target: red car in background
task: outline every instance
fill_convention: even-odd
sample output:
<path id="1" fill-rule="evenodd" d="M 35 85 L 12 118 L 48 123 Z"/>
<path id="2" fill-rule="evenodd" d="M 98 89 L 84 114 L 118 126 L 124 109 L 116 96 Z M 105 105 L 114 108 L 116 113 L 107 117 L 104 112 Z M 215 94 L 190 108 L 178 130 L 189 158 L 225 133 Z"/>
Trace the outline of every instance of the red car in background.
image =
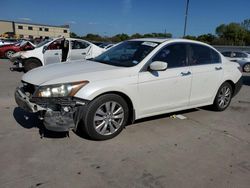
<path id="1" fill-rule="evenodd" d="M 35 48 L 35 45 L 33 44 L 29 41 L 24 41 L 20 42 L 13 44 L 6 45 L 0 46 L 0 58 L 8 58 L 8 59 L 15 53 L 20 51 L 24 51 L 31 50 Z"/>

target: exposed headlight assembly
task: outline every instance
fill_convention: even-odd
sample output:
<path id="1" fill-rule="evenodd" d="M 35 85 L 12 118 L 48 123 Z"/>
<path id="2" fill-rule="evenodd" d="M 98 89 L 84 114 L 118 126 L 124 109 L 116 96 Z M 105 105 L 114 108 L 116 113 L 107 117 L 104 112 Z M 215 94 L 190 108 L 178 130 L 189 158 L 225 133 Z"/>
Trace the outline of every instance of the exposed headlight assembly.
<path id="1" fill-rule="evenodd" d="M 34 97 L 62 97 L 73 96 L 83 87 L 90 82 L 88 81 L 79 81 L 81 82 L 66 83 L 53 85 L 43 86 L 39 87 L 37 91 L 35 92 Z"/>

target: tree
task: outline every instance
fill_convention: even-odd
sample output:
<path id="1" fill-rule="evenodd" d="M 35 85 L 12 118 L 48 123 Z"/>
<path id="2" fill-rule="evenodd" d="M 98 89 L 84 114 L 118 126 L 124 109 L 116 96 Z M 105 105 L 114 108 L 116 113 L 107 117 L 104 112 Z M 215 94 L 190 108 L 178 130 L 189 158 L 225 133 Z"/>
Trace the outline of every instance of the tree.
<path id="1" fill-rule="evenodd" d="M 225 40 L 227 45 L 245 45 L 245 39 L 247 36 L 247 30 L 240 25 L 242 24 L 235 23 L 231 23 L 227 25 L 223 24 L 221 25 L 216 28 L 216 33 L 220 38 Z"/>
<path id="2" fill-rule="evenodd" d="M 138 38 L 142 38 L 144 36 L 138 33 L 136 33 L 130 36 L 132 37 L 129 38 L 133 39 Z"/>
<path id="3" fill-rule="evenodd" d="M 73 38 L 80 38 L 76 33 L 72 32 L 70 32 L 70 37 Z"/>
<path id="4" fill-rule="evenodd" d="M 193 40 L 197 40 L 197 37 L 195 36 L 187 35 L 183 38 Z"/>
<path id="5" fill-rule="evenodd" d="M 244 20 L 241 24 L 242 27 L 247 30 L 250 31 L 250 19 L 245 19 L 247 20 Z"/>
<path id="6" fill-rule="evenodd" d="M 197 40 L 203 42 L 210 44 L 212 44 L 216 38 L 216 36 L 213 36 L 215 35 L 208 33 L 210 34 L 204 34 L 197 37 Z"/>

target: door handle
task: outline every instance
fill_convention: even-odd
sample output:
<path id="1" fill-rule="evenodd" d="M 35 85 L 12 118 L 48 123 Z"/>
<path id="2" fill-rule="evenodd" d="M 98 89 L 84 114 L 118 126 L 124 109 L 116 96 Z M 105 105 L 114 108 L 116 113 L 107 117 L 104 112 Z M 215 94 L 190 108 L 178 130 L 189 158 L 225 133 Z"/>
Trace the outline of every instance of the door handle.
<path id="1" fill-rule="evenodd" d="M 222 70 L 222 67 L 215 67 L 216 72 L 217 71 Z"/>
<path id="2" fill-rule="evenodd" d="M 85 51 L 83 54 L 82 52 L 82 55 L 86 55 Z"/>
<path id="3" fill-rule="evenodd" d="M 60 55 L 57 53 L 53 54 L 56 55 Z"/>
<path id="4" fill-rule="evenodd" d="M 191 75 L 191 72 L 189 71 L 187 72 L 181 72 L 181 76 L 186 76 Z"/>

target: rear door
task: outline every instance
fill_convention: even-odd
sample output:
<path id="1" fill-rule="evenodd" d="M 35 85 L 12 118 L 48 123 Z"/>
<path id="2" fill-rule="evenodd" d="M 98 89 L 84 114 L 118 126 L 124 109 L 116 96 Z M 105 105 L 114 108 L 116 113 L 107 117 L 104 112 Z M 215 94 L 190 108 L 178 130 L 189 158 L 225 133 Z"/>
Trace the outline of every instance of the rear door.
<path id="1" fill-rule="evenodd" d="M 85 59 L 87 54 L 89 53 L 91 46 L 90 44 L 84 41 L 80 40 L 71 40 L 70 45 L 71 43 L 70 47 L 69 58 L 71 60 L 76 60 Z"/>
<path id="2" fill-rule="evenodd" d="M 218 52 L 207 46 L 198 44 L 190 44 L 189 47 L 189 62 L 192 74 L 192 85 L 190 99 L 190 106 L 208 103 L 213 101 L 213 99 L 217 92 L 223 76 L 223 67 L 222 65 L 220 56 Z"/>

